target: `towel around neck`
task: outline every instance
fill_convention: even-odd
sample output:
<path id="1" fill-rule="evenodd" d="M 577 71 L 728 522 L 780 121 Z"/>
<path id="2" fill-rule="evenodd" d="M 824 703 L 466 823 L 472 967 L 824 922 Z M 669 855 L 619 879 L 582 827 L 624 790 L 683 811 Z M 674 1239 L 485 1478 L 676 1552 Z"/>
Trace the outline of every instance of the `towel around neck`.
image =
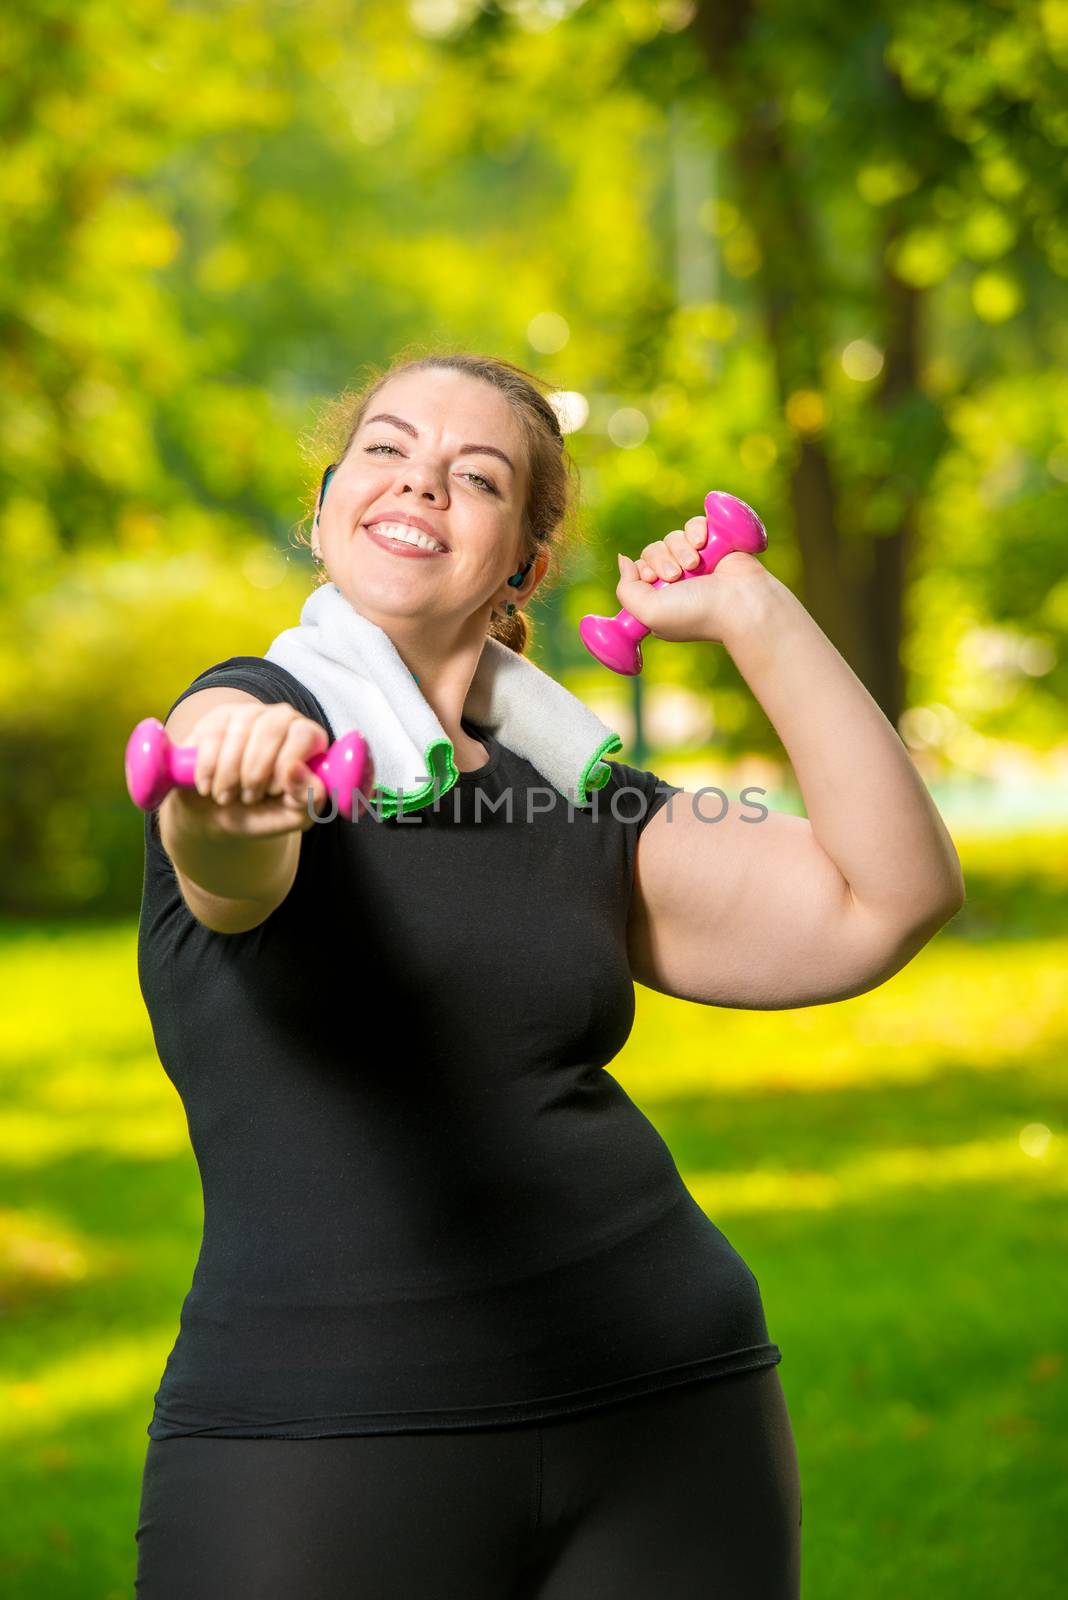
<path id="1" fill-rule="evenodd" d="M 387 632 L 359 612 L 333 583 L 315 587 L 302 606 L 299 625 L 282 631 L 272 642 L 264 656 L 288 669 L 321 702 L 336 738 L 355 728 L 368 740 L 375 767 L 373 802 L 383 817 L 422 809 L 451 788 L 459 776 L 452 743 Z M 621 737 L 565 687 L 526 658 L 487 635 L 463 708 L 463 715 L 526 760 L 572 805 L 587 806 L 612 773 L 603 756 L 622 747 Z"/>

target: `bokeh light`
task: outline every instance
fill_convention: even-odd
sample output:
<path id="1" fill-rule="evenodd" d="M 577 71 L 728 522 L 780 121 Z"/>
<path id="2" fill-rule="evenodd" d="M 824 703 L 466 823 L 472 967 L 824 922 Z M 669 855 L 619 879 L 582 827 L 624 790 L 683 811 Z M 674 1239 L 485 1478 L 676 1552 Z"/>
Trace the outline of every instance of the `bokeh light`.
<path id="1" fill-rule="evenodd" d="M 556 413 L 562 433 L 566 434 L 577 431 L 584 426 L 589 417 L 589 402 L 583 394 L 575 391 L 554 391 L 547 396 Z"/>
<path id="2" fill-rule="evenodd" d="M 566 345 L 570 337 L 570 329 L 566 320 L 557 313 L 545 311 L 532 318 L 527 327 L 527 338 L 532 348 L 543 354 L 555 354 Z"/>
<path id="3" fill-rule="evenodd" d="M 762 432 L 755 432 L 745 436 L 741 441 L 738 448 L 739 461 L 747 471 L 758 473 L 767 471 L 773 466 L 778 457 L 778 447 L 770 434 Z"/>
<path id="4" fill-rule="evenodd" d="M 1053 1136 L 1050 1128 L 1043 1123 L 1028 1123 L 1021 1131 L 1019 1137 L 1020 1146 L 1024 1153 L 1034 1159 L 1042 1159 L 1049 1151 Z"/>
<path id="5" fill-rule="evenodd" d="M 791 426 L 800 433 L 816 433 L 824 427 L 828 419 L 828 407 L 825 399 L 818 391 L 808 390 L 798 390 L 789 396 L 785 409 L 786 417 Z"/>
<path id="6" fill-rule="evenodd" d="M 972 302 L 978 316 L 984 321 L 990 323 L 1000 323 L 1014 316 L 1023 305 L 1023 291 L 1019 282 L 1004 272 L 992 270 L 978 274 L 972 286 Z"/>
<path id="7" fill-rule="evenodd" d="M 847 344 L 841 354 L 841 366 L 848 377 L 858 382 L 869 382 L 883 370 L 884 358 L 882 351 L 870 341 L 863 339 L 856 339 Z"/>
<path id="8" fill-rule="evenodd" d="M 614 412 L 608 420 L 606 431 L 613 443 L 624 449 L 633 449 L 641 445 L 649 434 L 649 421 L 642 411 L 633 407 L 624 407 Z"/>

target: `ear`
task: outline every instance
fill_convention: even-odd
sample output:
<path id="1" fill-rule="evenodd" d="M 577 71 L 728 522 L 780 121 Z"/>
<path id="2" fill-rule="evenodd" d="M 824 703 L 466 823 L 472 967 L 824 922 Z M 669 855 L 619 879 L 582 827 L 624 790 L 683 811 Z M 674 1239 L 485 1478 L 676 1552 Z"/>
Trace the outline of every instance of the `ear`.
<path id="1" fill-rule="evenodd" d="M 535 557 L 533 565 L 527 575 L 520 591 L 524 599 L 529 598 L 533 593 L 544 576 L 550 563 L 550 552 L 544 548 Z"/>
<path id="2" fill-rule="evenodd" d="M 549 551 L 543 550 L 535 557 L 521 585 L 517 587 L 507 586 L 501 602 L 502 606 L 510 601 L 519 604 L 525 603 L 533 594 L 545 573 L 550 561 Z"/>

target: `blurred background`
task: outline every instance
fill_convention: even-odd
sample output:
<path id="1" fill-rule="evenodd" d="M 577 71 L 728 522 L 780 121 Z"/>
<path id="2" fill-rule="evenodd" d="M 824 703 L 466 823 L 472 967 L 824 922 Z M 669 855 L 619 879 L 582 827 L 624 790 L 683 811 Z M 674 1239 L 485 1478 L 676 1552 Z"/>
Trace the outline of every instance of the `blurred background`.
<path id="1" fill-rule="evenodd" d="M 624 736 L 622 758 L 689 786 L 761 784 L 772 807 L 804 811 L 774 730 L 721 647 L 648 642 L 643 675 L 623 681 L 592 662 L 576 635 L 585 611 L 615 611 L 616 560 L 695 516 L 713 486 L 749 500 L 769 527 L 768 566 L 796 592 L 896 725 L 953 833 L 966 871 L 968 905 L 907 968 L 873 993 L 826 1007 L 771 1013 L 722 1012 L 638 990 L 638 1024 L 612 1070 L 664 1134 L 692 1191 L 757 1273 L 799 1445 L 806 1596 L 1060 1595 L 1068 1546 L 1065 1332 L 1068 793 L 1068 0 L 872 0 L 498 0 L 211 0 L 45 0 L 0 22 L 0 616 L 1 1340 L 4 1595 L 111 1600 L 131 1593 L 144 1431 L 199 1248 L 202 1198 L 181 1104 L 158 1062 L 135 971 L 143 822 L 124 790 L 122 751 L 136 721 L 165 711 L 199 670 L 233 654 L 259 654 L 298 614 L 315 576 L 299 532 L 323 467 L 322 409 L 413 342 L 504 355 L 551 384 L 582 479 L 582 537 L 561 580 L 533 605 L 534 656 Z"/>

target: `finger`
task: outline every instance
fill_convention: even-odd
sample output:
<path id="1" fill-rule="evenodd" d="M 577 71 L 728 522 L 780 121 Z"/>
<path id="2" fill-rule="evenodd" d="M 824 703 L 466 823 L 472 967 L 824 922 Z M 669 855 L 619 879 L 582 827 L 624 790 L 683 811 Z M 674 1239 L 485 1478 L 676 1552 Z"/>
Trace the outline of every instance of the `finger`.
<path id="1" fill-rule="evenodd" d="M 620 551 L 617 555 L 620 573 L 620 579 L 617 588 L 617 597 L 620 597 L 624 586 L 629 586 L 640 581 L 644 582 L 641 572 L 642 563 L 635 561 Z"/>
<path id="2" fill-rule="evenodd" d="M 654 572 L 656 578 L 669 581 L 681 575 L 681 568 L 669 549 L 665 540 L 651 542 L 641 551 L 641 558 Z"/>
<path id="3" fill-rule="evenodd" d="M 258 803 L 263 797 L 274 774 L 277 758 L 286 741 L 289 730 L 294 721 L 294 709 L 285 703 L 266 706 L 252 726 L 242 754 L 239 779 L 241 802 L 247 805 Z"/>
<path id="4" fill-rule="evenodd" d="M 708 536 L 708 518 L 704 515 L 697 515 L 688 519 L 684 525 L 684 530 L 688 539 L 694 547 L 699 550 L 706 544 Z"/>
<path id="5" fill-rule="evenodd" d="M 620 579 L 616 589 L 616 594 L 620 604 L 642 623 L 650 624 L 649 611 L 660 605 L 660 592 L 639 578 L 638 565 L 625 555 L 619 554 Z"/>
<path id="6" fill-rule="evenodd" d="M 684 530 L 675 530 L 666 537 L 665 544 L 681 569 L 691 569 L 700 565 L 700 557 L 691 539 Z"/>
<path id="7" fill-rule="evenodd" d="M 194 777 L 196 792 L 203 797 L 211 796 L 219 752 L 226 730 L 226 719 L 212 714 L 196 723 L 190 732 L 189 743 L 195 750 L 195 770 Z"/>
<path id="8" fill-rule="evenodd" d="M 211 710 L 193 726 L 190 732 L 189 741 L 196 751 L 194 779 L 196 789 L 200 796 L 213 798 L 218 803 L 221 790 L 219 768 L 233 718 L 241 719 L 244 707 L 229 705 Z"/>
<path id="9" fill-rule="evenodd" d="M 322 778 L 316 776 L 302 760 L 289 761 L 284 770 L 284 785 L 282 799 L 287 806 L 303 813 L 310 809 L 317 810 L 327 801 L 327 790 Z"/>
<path id="10" fill-rule="evenodd" d="M 218 750 L 212 782 L 211 793 L 218 804 L 226 805 L 240 799 L 240 780 L 242 759 L 253 721 L 259 714 L 258 708 L 227 708 L 227 722 Z"/>
<path id="11" fill-rule="evenodd" d="M 308 790 L 312 791 L 311 805 L 317 808 L 327 800 L 327 788 L 322 778 L 313 773 L 308 763 L 314 755 L 323 753 L 329 743 L 325 730 L 311 719 L 300 718 L 290 726 L 285 743 L 276 763 L 276 777 L 285 796 L 292 802 L 306 810 L 308 806 Z"/>
<path id="12" fill-rule="evenodd" d="M 305 759 L 315 754 L 324 753 L 329 748 L 330 740 L 326 730 L 318 721 L 306 716 L 298 716 L 293 725 L 299 737 L 299 749 Z"/>

